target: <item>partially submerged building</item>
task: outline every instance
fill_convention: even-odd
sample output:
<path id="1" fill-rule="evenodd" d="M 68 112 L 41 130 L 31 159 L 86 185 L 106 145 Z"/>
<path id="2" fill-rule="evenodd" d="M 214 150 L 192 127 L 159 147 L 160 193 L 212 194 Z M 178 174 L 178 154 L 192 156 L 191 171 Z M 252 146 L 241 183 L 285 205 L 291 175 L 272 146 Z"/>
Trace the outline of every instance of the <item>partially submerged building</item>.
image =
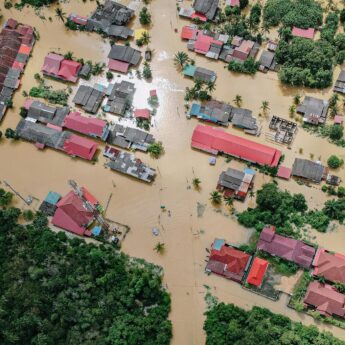
<path id="1" fill-rule="evenodd" d="M 302 241 L 282 236 L 276 233 L 274 226 L 266 226 L 261 232 L 259 240 L 257 244 L 257 249 L 268 253 L 273 256 L 276 256 L 286 260 L 294 263 L 306 269 L 310 268 L 312 264 L 314 256 L 316 251 L 314 247 L 308 245 Z"/>
<path id="2" fill-rule="evenodd" d="M 76 112 L 71 112 L 66 116 L 62 125 L 63 127 L 85 135 L 100 139 L 106 142 L 110 130 L 108 122 L 100 119 L 95 118 L 91 118 L 84 116 L 82 116 L 80 112 L 74 111 Z"/>
<path id="3" fill-rule="evenodd" d="M 27 112 L 26 117 L 29 120 L 36 121 L 45 124 L 49 123 L 61 127 L 64 120 L 70 111 L 68 106 L 60 107 L 53 106 L 49 106 L 44 103 L 43 102 L 31 99 L 27 99 L 24 104 L 24 108 Z"/>
<path id="4" fill-rule="evenodd" d="M 251 260 L 251 256 L 244 252 L 227 245 L 223 239 L 215 239 L 211 247 L 211 252 L 205 270 L 208 273 L 214 273 L 225 277 L 225 278 L 233 280 L 240 283 L 242 282 L 247 271 L 250 265 Z"/>
<path id="5" fill-rule="evenodd" d="M 224 193 L 224 197 L 232 197 L 238 200 L 244 201 L 248 193 L 253 187 L 255 172 L 254 170 L 247 168 L 242 171 L 236 169 L 228 168 L 227 170 L 222 172 L 219 178 L 217 186 L 217 190 L 218 190 Z"/>
<path id="6" fill-rule="evenodd" d="M 81 63 L 73 60 L 65 59 L 62 55 L 54 53 L 50 53 L 45 57 L 43 66 L 41 70 L 44 75 L 59 79 L 65 81 L 75 83 L 78 81 L 79 73 L 82 67 Z"/>
<path id="7" fill-rule="evenodd" d="M 327 317 L 331 317 L 331 316 L 343 318 L 345 317 L 345 295 L 339 292 L 332 286 L 328 284 L 322 284 L 316 281 L 314 281 L 309 284 L 303 303 L 304 302 L 305 307 L 310 307 L 314 309 L 319 313 Z"/>
<path id="8" fill-rule="evenodd" d="M 0 121 L 1 121 L 8 107 L 11 103 L 14 92 L 20 85 L 20 78 L 28 61 L 35 41 L 33 28 L 28 25 L 20 24 L 14 19 L 10 18 L 5 23 L 0 33 Z"/>
<path id="9" fill-rule="evenodd" d="M 97 149 L 98 149 L 98 144 L 86 138 L 70 133 L 69 134 L 64 143 L 63 148 L 64 152 L 68 154 L 73 157 L 77 157 L 85 159 L 90 161 L 95 157 Z"/>
<path id="10" fill-rule="evenodd" d="M 271 51 L 263 51 L 259 59 L 259 70 L 265 73 L 266 73 L 269 71 L 277 71 L 278 65 L 276 61 L 275 60 L 275 53 Z"/>
<path id="11" fill-rule="evenodd" d="M 342 70 L 336 80 L 335 85 L 333 89 L 334 92 L 338 92 L 344 94 L 345 94 L 345 70 Z"/>
<path id="12" fill-rule="evenodd" d="M 195 0 L 193 6 L 194 9 L 196 14 L 205 16 L 207 20 L 211 21 L 215 19 L 218 10 L 219 0 Z"/>
<path id="13" fill-rule="evenodd" d="M 303 101 L 296 109 L 297 113 L 303 115 L 303 120 L 305 123 L 314 124 L 312 125 L 324 124 L 326 121 L 329 104 L 328 101 L 323 100 L 308 96 L 306 96 Z"/>
<path id="14" fill-rule="evenodd" d="M 123 80 L 119 83 L 112 84 L 110 93 L 106 104 L 103 108 L 104 111 L 109 112 L 116 115 L 124 116 L 126 112 L 130 107 L 132 103 L 133 98 L 135 91 L 135 85 L 130 82 Z"/>
<path id="15" fill-rule="evenodd" d="M 232 41 L 231 43 L 231 47 L 227 55 L 225 56 L 224 61 L 228 62 L 233 61 L 243 62 L 250 57 L 255 58 L 260 48 L 259 44 L 255 42 L 250 40 L 246 40 L 242 37 L 238 36 L 235 36 Z"/>
<path id="16" fill-rule="evenodd" d="M 86 85 L 81 85 L 78 89 L 76 94 L 73 99 L 73 102 L 87 112 L 95 114 L 98 110 L 101 105 L 103 100 L 105 96 L 105 93 L 97 88 Z"/>
<path id="17" fill-rule="evenodd" d="M 220 129 L 208 126 L 198 125 L 194 130 L 191 145 L 194 148 L 216 155 L 222 153 L 232 156 L 254 163 L 261 165 L 266 165 L 272 167 L 277 167 L 282 154 L 280 150 L 261 144 L 227 133 Z"/>
<path id="18" fill-rule="evenodd" d="M 195 80 L 200 80 L 204 82 L 215 82 L 217 76 L 215 72 L 207 69 L 206 68 L 198 67 L 194 65 L 189 65 L 189 64 L 184 67 L 183 71 L 183 75 L 189 77 L 193 78 Z"/>
<path id="19" fill-rule="evenodd" d="M 206 121 L 212 122 L 224 126 L 228 126 L 230 119 L 231 112 L 233 108 L 232 106 L 226 103 L 214 100 L 212 100 L 202 104 L 197 103 L 193 103 L 189 115 L 191 117 L 196 117 L 201 120 Z"/>
<path id="20" fill-rule="evenodd" d="M 231 114 L 231 122 L 234 127 L 238 127 L 239 128 L 244 129 L 245 133 L 253 135 L 258 135 L 259 133 L 259 128 L 257 125 L 256 120 L 257 119 L 252 116 L 252 111 L 248 109 L 242 108 L 233 108 Z"/>
<path id="21" fill-rule="evenodd" d="M 85 26 L 86 30 L 91 31 L 103 32 L 109 36 L 120 39 L 127 39 L 128 37 L 133 35 L 133 31 L 126 26 L 134 16 L 134 10 L 131 9 L 121 4 L 111 0 L 106 0 L 104 4 L 97 7 L 96 11 L 92 14 L 90 18 L 87 18 L 87 22 Z"/>
<path id="22" fill-rule="evenodd" d="M 249 284 L 257 287 L 260 288 L 262 284 L 269 264 L 266 260 L 256 257 L 255 257 L 247 277 L 246 282 Z"/>
<path id="23" fill-rule="evenodd" d="M 317 277 L 324 277 L 325 280 L 331 282 L 339 282 L 345 285 L 345 256 L 339 253 L 331 253 L 322 248 L 319 248 L 316 253 L 313 263 L 314 270 L 313 271 L 313 275 Z"/>
<path id="24" fill-rule="evenodd" d="M 272 116 L 272 117 L 269 124 L 269 129 L 275 132 L 273 139 L 275 141 L 279 143 L 290 145 L 291 145 L 297 132 L 297 123 L 281 118 L 277 116 Z"/>
<path id="25" fill-rule="evenodd" d="M 292 170 L 292 176 L 305 179 L 316 183 L 320 183 L 322 180 L 326 179 L 328 172 L 328 168 L 324 166 L 320 163 L 318 162 L 314 162 L 306 159 L 296 158 L 293 165 Z"/>
<path id="26" fill-rule="evenodd" d="M 150 144 L 155 142 L 153 135 L 142 130 L 135 128 L 128 127 L 120 125 L 121 124 L 116 124 L 111 130 L 108 137 L 107 142 L 112 145 L 118 146 L 122 148 L 129 149 L 139 150 L 145 152 L 146 152 Z"/>
<path id="27" fill-rule="evenodd" d="M 313 40 L 315 35 L 315 29 L 313 28 L 304 29 L 296 27 L 293 27 L 291 32 L 292 36 L 296 37 L 309 39 Z"/>
<path id="28" fill-rule="evenodd" d="M 137 66 L 141 59 L 141 52 L 129 46 L 121 45 L 114 44 L 111 49 L 108 55 L 108 68 L 114 71 L 118 72 L 127 73 L 129 68 L 132 66 Z"/>
<path id="29" fill-rule="evenodd" d="M 111 169 L 149 183 L 153 182 L 156 174 L 155 169 L 153 169 L 144 164 L 140 159 L 136 158 L 133 154 L 126 152 L 118 150 L 109 146 L 106 146 L 103 155 L 110 159 L 105 165 Z"/>

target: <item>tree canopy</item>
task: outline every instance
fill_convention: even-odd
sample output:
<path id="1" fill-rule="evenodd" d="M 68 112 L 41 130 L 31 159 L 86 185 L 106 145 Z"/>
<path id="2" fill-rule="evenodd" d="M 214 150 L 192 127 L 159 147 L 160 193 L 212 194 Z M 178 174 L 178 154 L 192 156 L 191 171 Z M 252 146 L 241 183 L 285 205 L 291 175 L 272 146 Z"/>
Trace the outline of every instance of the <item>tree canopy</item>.
<path id="1" fill-rule="evenodd" d="M 135 345 L 139 344 L 156 345 L 169 344 L 172 335 L 171 324 L 167 319 L 170 309 L 170 298 L 161 285 L 161 269 L 142 260 L 133 259 L 115 250 L 112 246 L 87 244 L 81 239 L 68 239 L 64 232 L 54 233 L 46 226 L 47 222 L 42 215 L 36 216 L 33 223 L 24 226 L 16 223 L 21 211 L 15 208 L 0 209 L 0 284 L 1 288 L 0 309 L 0 343 L 4 345 L 17 344 L 34 345 Z"/>
<path id="2" fill-rule="evenodd" d="M 206 320 L 203 326 L 207 336 L 205 345 L 293 345 L 297 344 L 310 345 L 344 345 L 344 342 L 336 338 L 329 332 L 319 332 L 315 326 L 305 326 L 300 323 L 294 322 L 288 318 L 279 314 L 275 314 L 264 308 L 254 307 L 249 312 L 230 304 L 221 303 L 206 312 Z"/>

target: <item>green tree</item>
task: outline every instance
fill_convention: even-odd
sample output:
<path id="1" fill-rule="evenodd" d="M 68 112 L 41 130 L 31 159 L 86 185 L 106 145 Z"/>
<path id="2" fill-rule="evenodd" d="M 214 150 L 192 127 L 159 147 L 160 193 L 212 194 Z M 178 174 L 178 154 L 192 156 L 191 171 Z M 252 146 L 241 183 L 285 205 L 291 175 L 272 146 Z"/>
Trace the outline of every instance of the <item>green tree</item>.
<path id="1" fill-rule="evenodd" d="M 221 204 L 222 200 L 222 196 L 218 191 L 214 191 L 210 193 L 210 199 L 213 204 L 217 205 Z"/>
<path id="2" fill-rule="evenodd" d="M 155 251 L 159 254 L 163 254 L 165 251 L 165 243 L 159 242 L 155 245 L 154 250 Z"/>
<path id="3" fill-rule="evenodd" d="M 262 101 L 261 107 L 260 107 L 262 110 L 265 115 L 270 108 L 269 107 L 269 102 L 267 101 Z"/>
<path id="4" fill-rule="evenodd" d="M 195 189 L 199 189 L 200 188 L 201 180 L 198 178 L 193 178 L 192 183 Z"/>
<path id="5" fill-rule="evenodd" d="M 65 22 L 66 15 L 61 8 L 62 7 L 57 7 L 55 10 L 55 16 L 61 20 L 63 22 Z"/>
<path id="6" fill-rule="evenodd" d="M 11 204 L 13 198 L 13 194 L 10 192 L 6 192 L 4 189 L 0 188 L 0 206 L 3 207 L 10 205 L 10 202 Z"/>
<path id="7" fill-rule="evenodd" d="M 157 141 L 149 145 L 148 150 L 152 157 L 157 158 L 158 158 L 164 153 L 164 149 L 163 145 L 161 141 Z"/>
<path id="8" fill-rule="evenodd" d="M 332 140 L 338 140 L 342 138 L 343 136 L 343 126 L 339 125 L 332 125 L 330 129 L 330 133 L 329 135 Z"/>
<path id="9" fill-rule="evenodd" d="M 142 74 L 144 78 L 145 79 L 147 80 L 152 79 L 152 72 L 150 64 L 146 61 L 144 62 L 144 66 Z"/>
<path id="10" fill-rule="evenodd" d="M 139 18 L 140 24 L 145 25 L 149 25 L 151 22 L 151 14 L 149 12 L 147 6 L 143 7 L 139 14 Z"/>
<path id="11" fill-rule="evenodd" d="M 335 155 L 331 155 L 328 159 L 327 162 L 328 166 L 333 169 L 336 169 L 343 165 L 344 161 Z"/>
<path id="12" fill-rule="evenodd" d="M 189 58 L 187 54 L 187 53 L 180 51 L 174 55 L 174 62 L 175 66 L 178 66 L 181 70 L 184 67 L 187 62 L 188 62 Z"/>
<path id="13" fill-rule="evenodd" d="M 237 94 L 234 99 L 233 101 L 237 107 L 241 107 L 243 100 L 242 101 L 242 96 L 241 96 Z"/>

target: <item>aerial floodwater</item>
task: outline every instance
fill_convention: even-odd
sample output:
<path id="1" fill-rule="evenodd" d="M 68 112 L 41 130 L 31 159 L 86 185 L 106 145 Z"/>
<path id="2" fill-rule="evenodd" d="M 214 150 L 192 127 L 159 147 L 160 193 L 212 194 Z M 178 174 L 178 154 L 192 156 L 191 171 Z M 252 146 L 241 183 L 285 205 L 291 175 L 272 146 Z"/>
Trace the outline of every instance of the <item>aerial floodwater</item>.
<path id="1" fill-rule="evenodd" d="M 51 190 L 65 195 L 71 190 L 68 181 L 73 180 L 88 189 L 102 205 L 107 205 L 106 217 L 119 223 L 128 225 L 130 230 L 121 244 L 121 250 L 130 256 L 144 259 L 162 267 L 164 271 L 163 285 L 171 295 L 171 311 L 169 317 L 172 323 L 173 335 L 171 345 L 205 344 L 206 335 L 203 329 L 207 307 L 205 296 L 209 292 L 221 302 L 232 303 L 247 310 L 255 306 L 263 307 L 306 325 L 315 325 L 321 330 L 327 330 L 340 339 L 345 340 L 345 329 L 316 320 L 306 313 L 299 312 L 287 306 L 294 285 L 303 272 L 293 277 L 282 277 L 276 288 L 283 291 L 277 301 L 266 298 L 218 275 L 204 273 L 210 247 L 217 237 L 237 247 L 249 241 L 255 230 L 241 225 L 236 218 L 236 213 L 255 207 L 256 199 L 248 196 L 243 202 L 235 200 L 231 208 L 224 203 L 216 205 L 210 201 L 210 193 L 215 191 L 220 174 L 228 168 L 242 170 L 248 166 L 246 162 L 217 155 L 215 165 L 208 164 L 211 154 L 192 148 L 191 141 L 196 125 L 216 126 L 193 117 L 187 118 L 185 104 L 185 88 L 193 86 L 193 81 L 183 76 L 174 62 L 176 52 L 186 52 L 196 65 L 216 72 L 217 76 L 212 98 L 235 106 L 234 100 L 240 95 L 243 108 L 252 110 L 261 135 L 250 135 L 232 125 L 222 128 L 226 132 L 281 151 L 284 156 L 283 166 L 292 167 L 296 157 L 321 162 L 325 167 L 331 154 L 345 160 L 344 148 L 302 128 L 302 116 L 295 114 L 292 120 L 290 110 L 295 95 L 316 97 L 328 101 L 333 93 L 332 86 L 321 90 L 287 86 L 281 83 L 276 72 L 249 74 L 230 72 L 224 62 L 208 58 L 187 49 L 187 42 L 181 39 L 182 27 L 192 24 L 190 20 L 179 16 L 176 6 L 191 7 L 192 1 L 152 0 L 148 6 L 152 16 L 152 23 L 149 28 L 150 39 L 152 79 L 138 78 L 134 68 L 127 74 L 113 72 L 112 84 L 124 80 L 135 84 L 132 109 L 147 109 L 150 90 L 156 90 L 159 102 L 156 113 L 152 117 L 149 133 L 164 145 L 164 153 L 158 158 L 137 149 L 134 153 L 145 165 L 155 169 L 156 175 L 152 184 L 106 168 L 107 159 L 101 154 L 106 145 L 99 139 L 99 155 L 92 162 L 69 156 L 60 151 L 47 147 L 41 151 L 32 142 L 0 138 L 0 187 L 6 189 L 3 181 L 7 181 L 20 195 L 33 197 L 32 210 L 36 210 Z M 4 134 L 7 128 L 15 129 L 21 118 L 20 111 L 26 100 L 25 93 L 38 84 L 36 73 L 40 73 L 46 56 L 50 52 L 65 54 L 73 51 L 73 57 L 107 64 L 112 41 L 95 32 L 69 30 L 56 15 L 56 7 L 60 6 L 66 15 L 73 13 L 87 17 L 96 10 L 96 1 L 69 0 L 37 10 L 27 6 L 18 11 L 15 7 L 6 9 L 1 1 L 2 27 L 9 18 L 32 26 L 39 33 L 21 80 L 19 89 L 14 93 L 13 104 L 0 123 L 0 129 Z M 345 226 L 332 221 L 328 233 L 321 233 L 309 226 L 303 234 L 304 238 L 330 251 L 345 255 Z M 310 210 L 322 208 L 325 202 L 333 197 L 321 191 L 321 185 L 312 183 L 299 183 L 293 178 L 288 180 L 275 179 L 280 189 L 303 194 Z M 296 137 L 289 146 L 276 142 L 268 135 L 270 119 L 273 115 L 298 123 Z M 72 109 L 85 113 L 72 102 L 80 85 L 108 84 L 105 72 L 87 80 L 81 79 L 75 84 L 67 84 L 52 78 L 47 78 L 46 83 L 56 89 L 71 88 L 68 104 Z M 123 118 L 101 110 L 94 117 L 114 123 L 135 127 L 136 123 L 133 119 Z M 136 11 L 136 15 L 129 25 L 133 31 L 142 28 L 137 14 L 144 5 L 140 0 L 118 2 Z M 252 195 L 274 179 L 268 174 L 262 174 L 257 168 Z M 153 250 L 157 242 L 164 243 L 164 253 L 160 254 Z M 333 86 L 341 70 L 338 64 L 333 71 Z M 333 171 L 344 181 L 344 166 Z M 21 199 L 15 198 L 15 207 L 28 208 Z M 131 46 L 144 54 L 146 46 L 138 47 L 132 39 Z M 272 29 L 269 37 L 278 39 L 277 29 Z M 195 177 L 201 180 L 199 189 L 192 185 Z M 263 101 L 268 101 L 269 109 L 263 112 Z M 342 103 L 338 112 L 345 112 Z"/>

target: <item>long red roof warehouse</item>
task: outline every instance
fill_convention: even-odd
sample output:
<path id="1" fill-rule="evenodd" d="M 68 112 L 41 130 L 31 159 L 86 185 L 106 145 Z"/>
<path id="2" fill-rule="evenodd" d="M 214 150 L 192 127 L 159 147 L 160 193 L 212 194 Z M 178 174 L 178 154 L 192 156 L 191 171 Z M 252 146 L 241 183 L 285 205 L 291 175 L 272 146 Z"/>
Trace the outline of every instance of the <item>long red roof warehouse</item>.
<path id="1" fill-rule="evenodd" d="M 262 165 L 267 165 L 273 167 L 277 166 L 280 158 L 282 154 L 280 150 L 261 144 L 227 133 L 221 129 L 210 127 L 211 126 L 198 125 L 194 130 L 192 137 L 192 142 L 191 144 L 193 148 L 199 149 L 213 154 L 224 153 L 252 162 Z"/>

